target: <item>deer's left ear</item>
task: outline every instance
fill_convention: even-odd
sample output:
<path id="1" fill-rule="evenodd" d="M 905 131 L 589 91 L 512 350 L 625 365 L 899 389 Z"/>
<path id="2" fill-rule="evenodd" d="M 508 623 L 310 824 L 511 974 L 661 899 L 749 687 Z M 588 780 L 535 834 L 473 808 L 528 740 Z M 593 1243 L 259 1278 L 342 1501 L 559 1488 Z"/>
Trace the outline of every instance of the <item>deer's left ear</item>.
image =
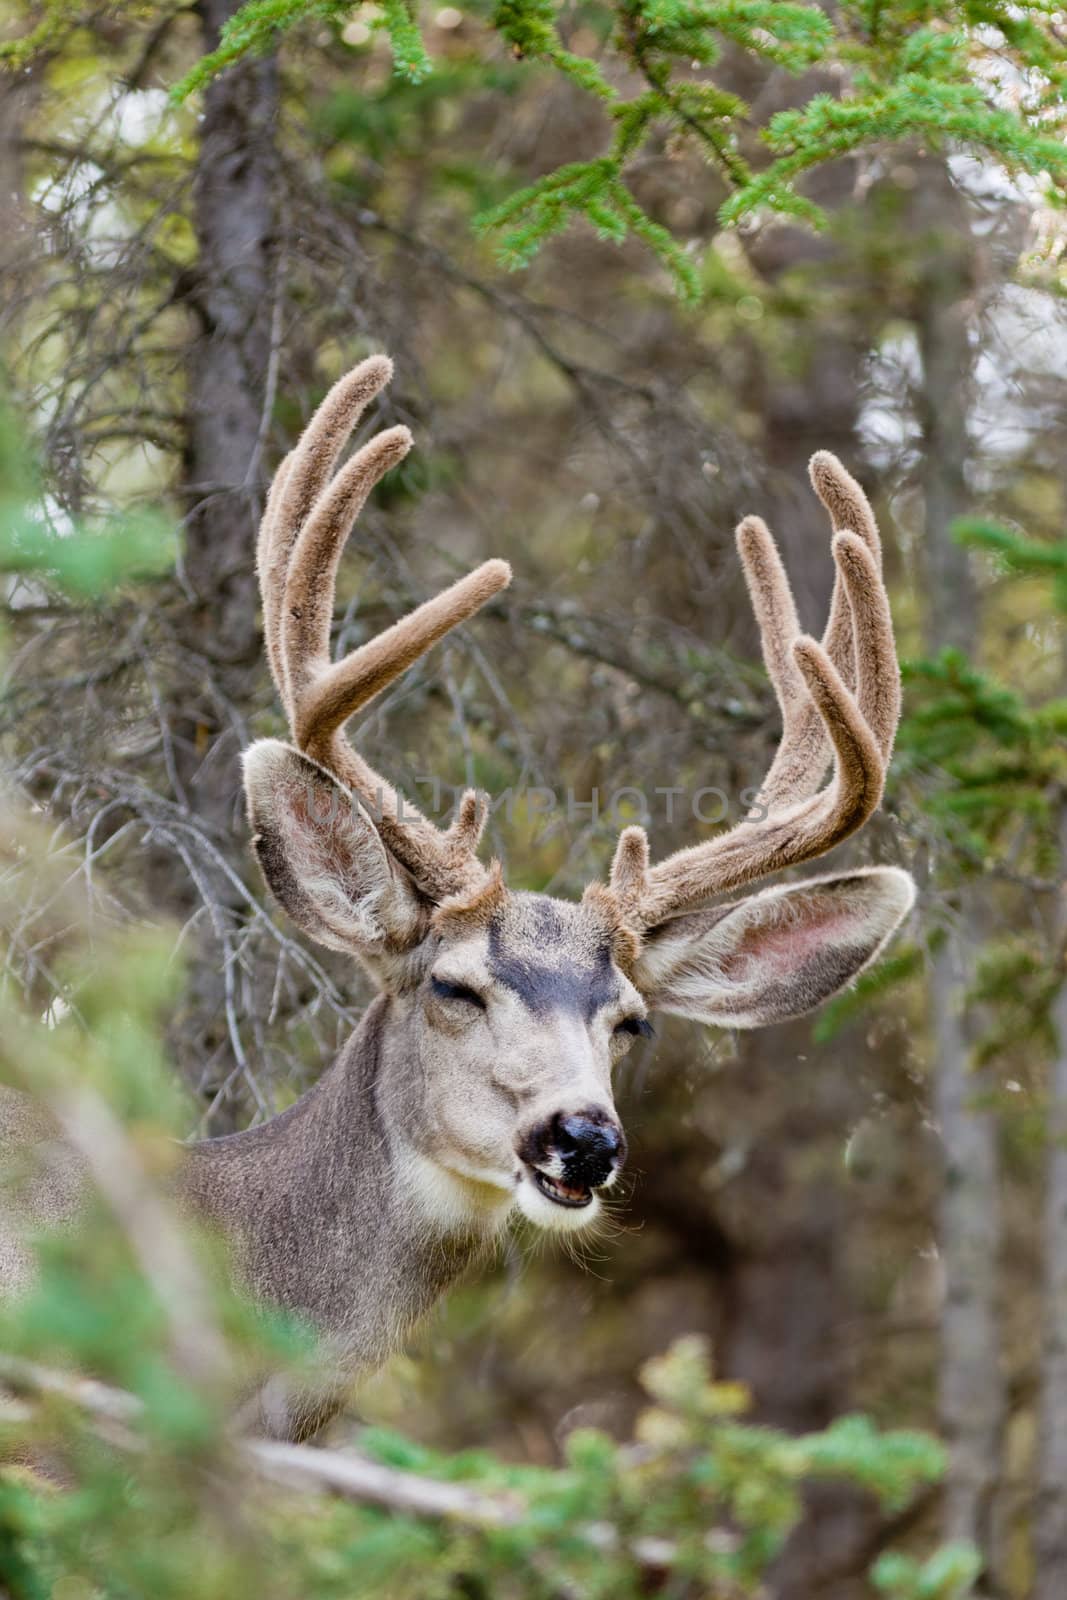
<path id="1" fill-rule="evenodd" d="M 784 1021 L 810 1011 L 844 987 L 875 958 L 911 908 L 915 892 L 911 876 L 897 868 L 877 867 L 763 891 L 739 902 L 669 919 L 649 932 L 633 978 L 650 1007 L 725 1027 L 750 1028 Z"/>

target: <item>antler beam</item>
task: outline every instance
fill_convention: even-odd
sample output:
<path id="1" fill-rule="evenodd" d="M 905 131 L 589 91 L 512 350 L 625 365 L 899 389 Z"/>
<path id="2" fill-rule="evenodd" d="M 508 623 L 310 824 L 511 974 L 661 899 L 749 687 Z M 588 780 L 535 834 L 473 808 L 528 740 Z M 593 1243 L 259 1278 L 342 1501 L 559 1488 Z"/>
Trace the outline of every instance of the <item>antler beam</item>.
<path id="1" fill-rule="evenodd" d="M 760 632 L 765 663 L 780 705 L 783 735 L 752 814 L 727 833 L 650 866 L 647 836 L 640 827 L 623 830 L 613 863 L 611 883 L 629 923 L 644 930 L 717 894 L 821 855 L 861 827 L 879 806 L 900 711 L 900 682 L 889 605 L 881 570 L 881 547 L 874 516 L 862 489 L 830 452 L 819 452 L 811 461 L 812 484 L 831 516 L 836 574 L 829 619 L 821 644 L 800 632 L 789 581 L 772 536 L 760 518 L 746 517 L 737 530 L 738 547 Z M 819 788 L 831 757 L 834 771 L 826 788 Z"/>
<path id="2" fill-rule="evenodd" d="M 343 734 L 344 724 L 452 629 L 467 619 L 510 582 L 510 566 L 499 559 L 486 562 L 341 661 L 330 659 L 330 633 L 338 565 L 352 526 L 375 484 L 411 449 L 412 437 L 405 427 L 393 427 L 373 437 L 334 475 L 339 455 L 365 408 L 393 376 L 389 358 L 375 355 L 335 383 L 275 475 L 262 522 L 257 551 L 267 651 L 272 673 L 298 748 L 338 777 L 370 811 L 388 848 L 431 900 L 476 890 L 486 875 L 475 854 L 485 814 L 474 791 L 465 793 L 449 830 L 438 829 L 370 767 Z"/>

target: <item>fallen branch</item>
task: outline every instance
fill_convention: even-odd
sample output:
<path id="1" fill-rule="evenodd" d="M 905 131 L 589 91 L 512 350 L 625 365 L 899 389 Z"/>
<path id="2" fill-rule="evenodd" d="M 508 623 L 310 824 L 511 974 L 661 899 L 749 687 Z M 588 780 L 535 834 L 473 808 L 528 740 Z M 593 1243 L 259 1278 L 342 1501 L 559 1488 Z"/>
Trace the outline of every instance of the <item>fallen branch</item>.
<path id="1" fill-rule="evenodd" d="M 392 1512 L 481 1529 L 515 1527 L 522 1522 L 529 1508 L 519 1495 L 508 1493 L 487 1493 L 464 1484 L 445 1481 L 387 1466 L 355 1450 L 331 1451 L 269 1439 L 244 1437 L 232 1442 L 238 1465 L 255 1477 L 292 1490 L 325 1494 Z M 145 1406 L 136 1396 L 95 1380 L 76 1377 L 9 1354 L 0 1353 L 0 1384 L 15 1398 L 35 1400 L 60 1399 L 103 1425 L 106 1441 L 123 1449 L 135 1447 L 126 1427 L 142 1418 Z M 627 1550 L 641 1568 L 663 1569 L 673 1564 L 677 1549 L 671 1540 L 647 1537 L 632 1541 Z M 609 1523 L 594 1523 L 575 1530 L 580 1540 L 601 1551 L 617 1551 L 623 1543 L 619 1530 Z M 114 1424 L 128 1425 L 116 1434 Z"/>
<path id="2" fill-rule="evenodd" d="M 58 1398 L 95 1417 L 110 1421 L 133 1422 L 141 1418 L 144 1411 L 143 1403 L 134 1395 L 92 1379 L 73 1376 L 6 1353 L 0 1353 L 0 1383 L 15 1397 Z"/>
<path id="3" fill-rule="evenodd" d="M 329 1492 L 344 1498 L 395 1512 L 482 1527 L 509 1527 L 520 1523 L 527 1507 L 516 1496 L 490 1495 L 461 1484 L 442 1481 L 386 1466 L 354 1451 L 330 1451 L 265 1439 L 244 1440 L 241 1448 L 258 1474 L 286 1487 Z"/>

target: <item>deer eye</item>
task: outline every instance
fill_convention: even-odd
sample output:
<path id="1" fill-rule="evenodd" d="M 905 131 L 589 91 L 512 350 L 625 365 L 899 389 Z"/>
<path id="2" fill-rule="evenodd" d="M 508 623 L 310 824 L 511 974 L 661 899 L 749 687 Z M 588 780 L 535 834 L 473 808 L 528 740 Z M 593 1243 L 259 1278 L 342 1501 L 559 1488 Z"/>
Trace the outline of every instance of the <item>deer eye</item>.
<path id="1" fill-rule="evenodd" d="M 486 1010 L 486 1003 L 482 996 L 472 989 L 465 985 L 451 982 L 435 977 L 431 977 L 431 989 L 434 995 L 441 999 L 464 1002 L 482 1010 Z"/>
<path id="2" fill-rule="evenodd" d="M 654 1030 L 651 1024 L 644 1017 L 632 1016 L 624 1019 L 614 1028 L 615 1035 L 629 1035 L 650 1038 L 654 1036 Z"/>

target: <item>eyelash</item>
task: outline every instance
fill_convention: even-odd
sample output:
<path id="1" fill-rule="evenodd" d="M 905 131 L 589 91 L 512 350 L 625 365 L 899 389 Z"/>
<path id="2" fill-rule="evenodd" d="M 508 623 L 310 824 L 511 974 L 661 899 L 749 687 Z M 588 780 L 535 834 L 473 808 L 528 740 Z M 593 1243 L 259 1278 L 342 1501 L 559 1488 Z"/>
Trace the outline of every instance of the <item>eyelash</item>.
<path id="1" fill-rule="evenodd" d="M 457 1000 L 473 1005 L 481 1010 L 486 1010 L 485 1000 L 473 990 L 463 985 L 451 983 L 432 976 L 431 981 L 431 989 L 436 997 L 448 1000 Z"/>
<path id="2" fill-rule="evenodd" d="M 614 1031 L 618 1033 L 624 1033 L 645 1038 L 654 1038 L 654 1030 L 651 1024 L 644 1018 L 628 1017 L 618 1024 Z"/>

